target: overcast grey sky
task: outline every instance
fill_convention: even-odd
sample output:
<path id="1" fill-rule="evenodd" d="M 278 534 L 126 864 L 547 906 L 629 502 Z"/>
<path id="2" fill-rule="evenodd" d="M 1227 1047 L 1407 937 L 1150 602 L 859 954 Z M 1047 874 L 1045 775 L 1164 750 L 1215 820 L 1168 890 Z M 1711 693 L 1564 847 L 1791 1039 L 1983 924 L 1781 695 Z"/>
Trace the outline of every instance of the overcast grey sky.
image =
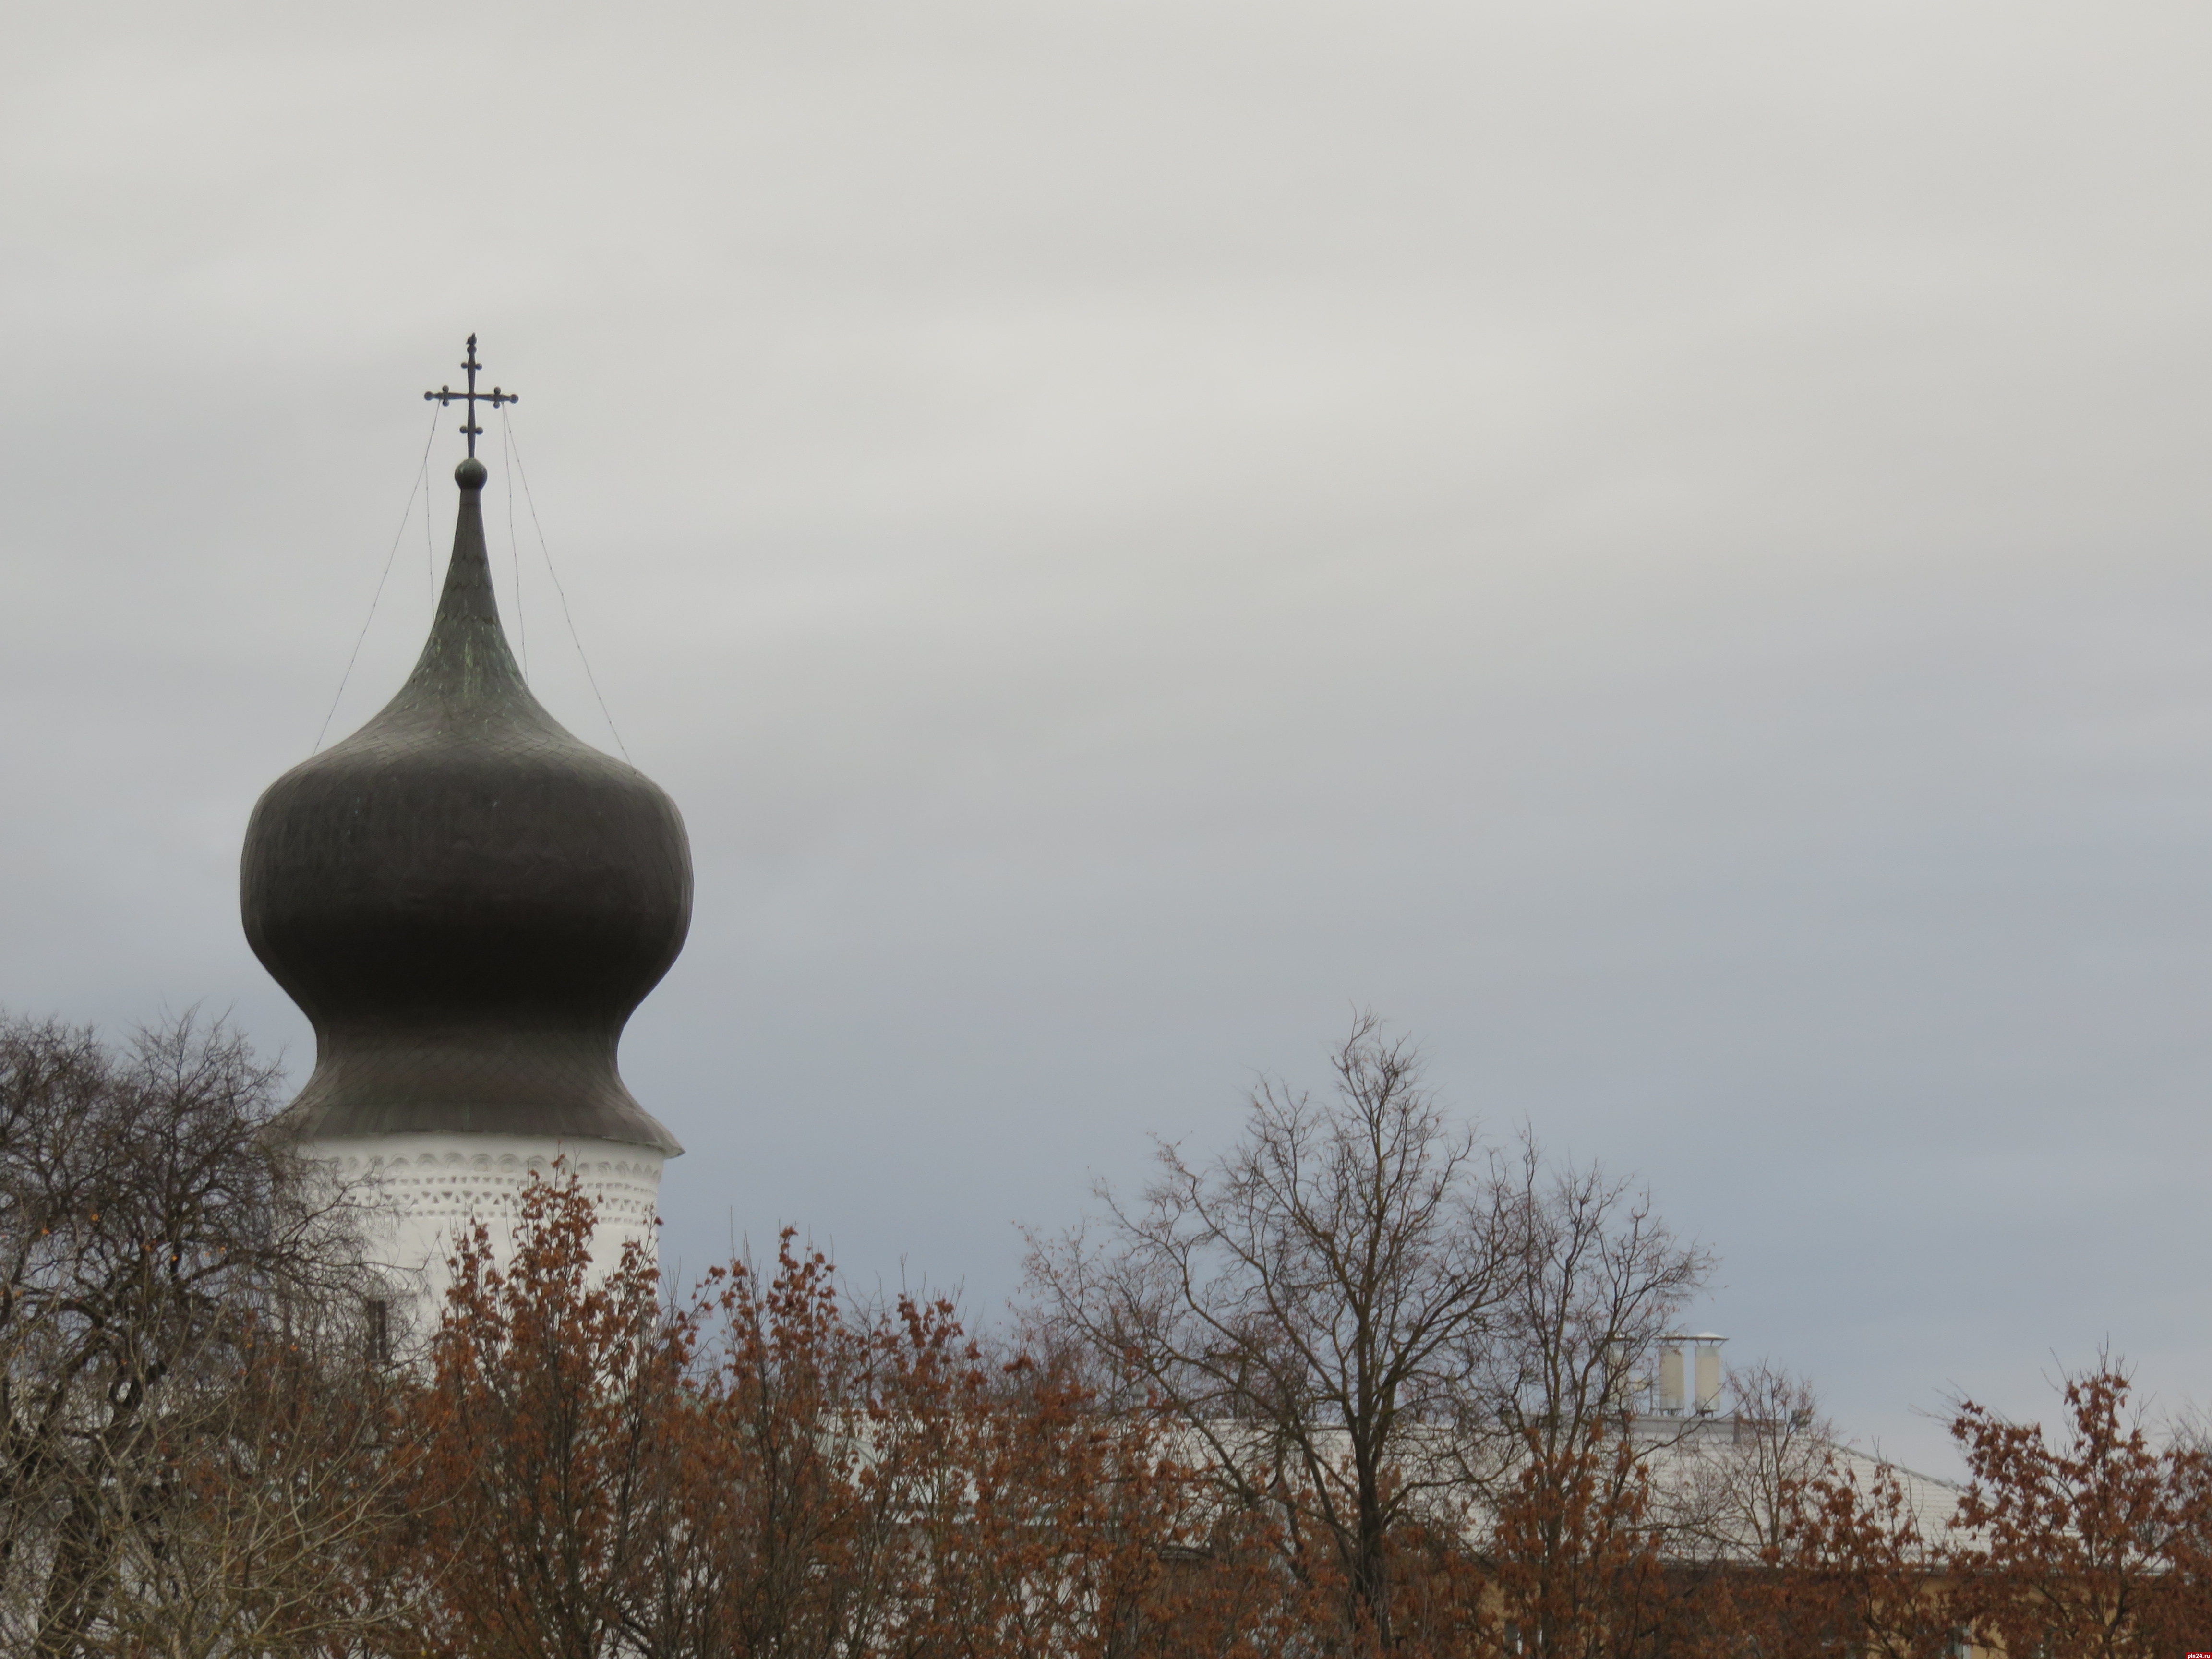
<path id="1" fill-rule="evenodd" d="M 235 857 L 254 796 L 312 744 L 365 615 L 464 334 L 523 400 L 514 426 L 584 644 L 631 753 L 686 811 L 700 872 L 691 946 L 630 1029 L 625 1073 L 691 1150 L 669 1174 L 667 1253 L 695 1264 L 795 1220 L 860 1275 L 962 1281 L 986 1310 L 1015 1282 L 1018 1222 L 1070 1220 L 1092 1176 L 1139 1176 L 1148 1133 L 1218 1145 L 1256 1067 L 1310 1079 L 1357 1001 L 1419 1033 L 1455 1107 L 1641 1176 L 1725 1263 L 1698 1322 L 1820 1381 L 1849 1431 L 1938 1470 L 1949 1456 L 1923 1412 L 1951 1384 L 2019 1412 L 2107 1338 L 2166 1403 L 2212 1395 L 2202 1182 L 2212 1152 L 2212 608 L 2208 48 L 2203 4 L 823 0 L 776 5 L 32 5 L 0 10 L 0 1003 L 117 1024 L 199 1001 L 304 1062 L 312 1040 L 240 937 Z M 390 694 L 420 641 L 434 574 L 418 502 L 333 729 L 349 730 Z M 580 736 L 608 743 L 520 503 L 521 611 L 534 682 Z M 451 422 L 433 451 L 432 542 L 441 562 L 453 507 Z M 494 428 L 493 543 L 509 511 Z"/>

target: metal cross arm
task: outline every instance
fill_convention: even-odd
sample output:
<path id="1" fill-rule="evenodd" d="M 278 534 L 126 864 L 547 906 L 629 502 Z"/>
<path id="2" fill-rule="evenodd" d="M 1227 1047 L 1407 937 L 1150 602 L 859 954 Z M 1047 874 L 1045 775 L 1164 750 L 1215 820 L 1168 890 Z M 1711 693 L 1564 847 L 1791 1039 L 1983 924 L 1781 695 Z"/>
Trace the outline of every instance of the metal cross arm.
<path id="1" fill-rule="evenodd" d="M 480 367 L 476 356 L 477 337 L 473 333 L 467 338 L 467 356 L 461 367 L 466 371 L 466 389 L 457 392 L 447 386 L 423 394 L 425 401 L 434 400 L 443 406 L 458 400 L 466 404 L 466 412 L 462 430 L 467 440 L 467 454 L 474 458 L 476 440 L 483 429 L 476 424 L 476 404 L 484 401 L 495 408 L 501 404 L 519 403 L 519 394 L 506 393 L 495 385 L 488 393 L 477 391 L 476 380 Z"/>

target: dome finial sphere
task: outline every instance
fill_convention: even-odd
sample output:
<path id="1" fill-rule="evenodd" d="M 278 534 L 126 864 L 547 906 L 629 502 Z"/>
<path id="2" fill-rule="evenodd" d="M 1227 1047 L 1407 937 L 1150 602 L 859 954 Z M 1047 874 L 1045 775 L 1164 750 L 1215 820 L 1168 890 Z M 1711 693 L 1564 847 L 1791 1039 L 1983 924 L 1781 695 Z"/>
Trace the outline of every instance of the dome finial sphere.
<path id="1" fill-rule="evenodd" d="M 481 461 L 471 455 L 458 465 L 454 474 L 457 483 L 465 489 L 482 489 L 488 477 L 487 470 Z"/>

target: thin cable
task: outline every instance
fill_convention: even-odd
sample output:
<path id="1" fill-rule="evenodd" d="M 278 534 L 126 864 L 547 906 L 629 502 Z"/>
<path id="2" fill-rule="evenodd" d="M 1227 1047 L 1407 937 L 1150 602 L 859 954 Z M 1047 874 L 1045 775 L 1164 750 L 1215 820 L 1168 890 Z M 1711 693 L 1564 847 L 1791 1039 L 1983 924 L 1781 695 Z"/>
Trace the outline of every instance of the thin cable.
<path id="1" fill-rule="evenodd" d="M 506 493 L 516 620 L 524 678 L 527 681 L 529 658 L 526 626 L 520 573 L 519 548 L 513 509 L 514 467 L 512 434 L 507 411 L 503 406 L 501 410 L 502 430 L 503 458 L 508 462 L 506 470 Z"/>
<path id="2" fill-rule="evenodd" d="M 598 703 L 625 761 L 634 765 L 599 687 L 574 623 L 563 586 L 552 562 L 520 453 L 519 441 L 509 433 L 509 441 L 516 474 L 522 484 L 526 505 L 540 544 L 549 574 L 559 598 L 562 613 Z"/>
<path id="3" fill-rule="evenodd" d="M 430 615 L 434 622 L 436 614 L 438 597 L 434 539 L 434 523 L 428 495 L 426 452 L 424 488 L 426 566 Z"/>
<path id="4" fill-rule="evenodd" d="M 434 409 L 422 456 L 398 527 L 375 590 L 368 612 L 347 663 L 339 685 L 310 754 L 319 751 L 343 694 L 393 565 L 418 493 L 424 495 L 426 528 L 430 521 L 426 485 L 428 458 L 442 411 L 442 407 Z"/>

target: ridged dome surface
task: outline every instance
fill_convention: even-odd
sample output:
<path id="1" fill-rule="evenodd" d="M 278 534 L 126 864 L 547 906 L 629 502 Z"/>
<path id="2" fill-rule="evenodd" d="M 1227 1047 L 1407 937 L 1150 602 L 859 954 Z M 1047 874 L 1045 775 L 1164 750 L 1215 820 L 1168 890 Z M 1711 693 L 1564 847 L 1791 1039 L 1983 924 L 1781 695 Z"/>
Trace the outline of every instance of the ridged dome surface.
<path id="1" fill-rule="evenodd" d="M 678 1153 L 682 1147 L 629 1094 L 617 1070 L 617 1047 L 626 1019 L 674 963 L 687 934 L 694 887 L 688 839 L 674 801 L 638 770 L 582 743 L 557 724 L 527 689 L 502 632 L 489 577 L 481 511 L 482 466 L 466 462 L 452 558 L 428 641 L 406 684 L 357 732 L 283 775 L 259 799 L 247 829 L 241 867 L 242 918 L 252 949 L 314 1024 L 317 1066 L 285 1119 L 304 1139 L 445 1130 L 599 1138 Z"/>

